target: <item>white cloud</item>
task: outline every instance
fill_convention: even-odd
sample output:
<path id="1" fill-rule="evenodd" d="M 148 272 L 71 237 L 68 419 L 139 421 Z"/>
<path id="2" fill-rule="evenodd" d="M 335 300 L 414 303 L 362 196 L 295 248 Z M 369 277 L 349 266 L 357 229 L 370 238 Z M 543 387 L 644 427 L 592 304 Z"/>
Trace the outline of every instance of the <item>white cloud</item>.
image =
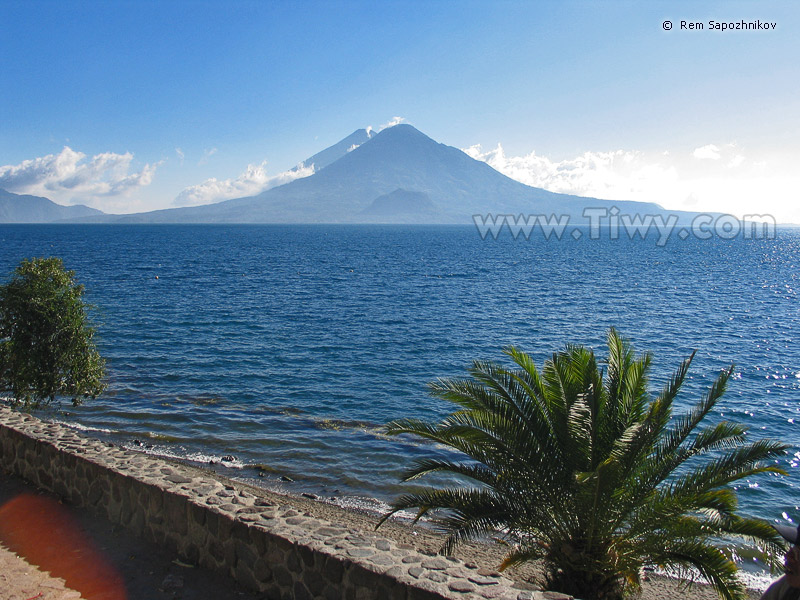
<path id="1" fill-rule="evenodd" d="M 745 165 L 747 160 L 746 156 L 741 153 L 736 143 L 729 143 L 720 146 L 715 144 L 709 144 L 695 149 L 692 153 L 693 157 L 702 161 L 710 160 L 719 162 L 724 165 L 727 169 L 736 169 Z"/>
<path id="2" fill-rule="evenodd" d="M 313 166 L 300 165 L 295 168 L 272 176 L 268 175 L 266 168 L 267 160 L 258 165 L 250 164 L 244 172 L 234 179 L 219 180 L 215 178 L 210 178 L 200 184 L 188 187 L 178 194 L 173 203 L 174 206 L 196 206 L 218 202 L 224 200 L 255 195 L 273 187 L 288 183 L 296 179 L 309 176 L 315 172 Z"/>
<path id="3" fill-rule="evenodd" d="M 745 162 L 745 157 L 741 154 L 737 154 L 730 159 L 726 167 L 731 169 L 739 167 Z"/>
<path id="4" fill-rule="evenodd" d="M 721 156 L 719 147 L 713 144 L 709 144 L 702 147 L 697 148 L 693 151 L 693 155 L 695 158 L 707 160 L 719 160 Z"/>
<path id="5" fill-rule="evenodd" d="M 377 130 L 379 132 L 384 129 L 392 127 L 405 122 L 407 120 L 403 117 L 395 116 L 389 121 L 380 126 Z M 373 130 L 370 126 L 369 131 Z"/>
<path id="6" fill-rule="evenodd" d="M 134 156 L 130 153 L 118 154 L 109 152 L 98 154 L 86 161 L 86 155 L 65 146 L 60 153 L 23 161 L 16 165 L 0 166 L 0 187 L 12 192 L 44 196 L 54 201 L 69 204 L 74 203 L 97 204 L 96 200 L 125 196 L 137 189 L 152 183 L 154 174 L 160 163 L 146 164 L 139 172 L 129 173 Z"/>
<path id="7" fill-rule="evenodd" d="M 771 214 L 780 222 L 800 223 L 796 189 L 800 189 L 800 177 L 795 172 L 795 164 L 800 158 L 783 154 L 772 156 L 750 156 L 734 143 L 720 145 L 711 144 L 698 148 L 693 152 L 671 152 L 657 151 L 648 153 L 626 150 L 603 152 L 586 152 L 576 157 L 558 161 L 532 152 L 522 156 L 508 156 L 500 143 L 494 150 L 483 151 L 479 144 L 463 150 L 472 157 L 485 162 L 502 173 L 525 184 L 556 192 L 614 200 L 632 200 L 656 203 L 667 209 L 731 213 L 738 216 L 746 214 Z"/>
<path id="8" fill-rule="evenodd" d="M 557 161 L 532 153 L 519 157 L 508 157 L 501 145 L 494 149 L 484 153 L 479 144 L 463 150 L 471 157 L 485 162 L 502 173 L 525 184 L 555 192 L 602 198 L 623 199 L 632 199 L 646 192 L 653 181 L 672 182 L 678 177 L 674 167 L 657 162 L 650 162 L 640 153 L 619 150 L 608 152 L 586 152 L 576 158 Z"/>
<path id="9" fill-rule="evenodd" d="M 367 126 L 366 131 L 369 138 L 378 133 L 383 130 L 397 125 L 406 122 L 406 120 L 404 117 L 396 116 L 391 119 L 385 123 L 381 125 L 376 128 L 371 125 Z"/>

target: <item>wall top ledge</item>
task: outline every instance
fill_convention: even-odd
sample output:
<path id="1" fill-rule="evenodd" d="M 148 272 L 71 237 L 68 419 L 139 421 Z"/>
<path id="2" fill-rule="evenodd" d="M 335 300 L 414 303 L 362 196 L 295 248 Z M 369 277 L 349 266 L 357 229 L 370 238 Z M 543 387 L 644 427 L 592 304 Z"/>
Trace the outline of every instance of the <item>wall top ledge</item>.
<path id="1" fill-rule="evenodd" d="M 176 545 L 179 553 L 184 546 L 179 539 L 198 535 L 192 529 L 213 521 L 218 531 L 220 520 L 247 530 L 246 539 L 258 538 L 256 532 L 297 548 L 303 547 L 320 557 L 303 568 L 312 569 L 330 559 L 345 566 L 358 565 L 353 572 L 368 573 L 359 577 L 376 577 L 383 589 L 407 588 L 404 598 L 444 598 L 450 600 L 570 600 L 570 595 L 514 588 L 514 582 L 498 574 L 451 557 L 431 556 L 417 552 L 413 547 L 369 531 L 355 529 L 297 508 L 292 497 L 278 495 L 222 476 L 211 471 L 122 448 L 111 443 L 87 437 L 61 424 L 49 422 L 0 404 L 0 457 L 5 467 L 38 485 L 59 493 L 41 479 L 42 469 L 52 469 L 52 450 L 62 461 L 62 467 L 84 472 L 87 479 L 98 479 L 98 471 L 117 480 L 123 479 L 159 490 L 162 497 L 180 498 L 189 505 L 185 515 L 196 514 L 195 523 L 181 524 L 176 519 L 150 514 L 152 507 L 139 507 L 144 513 L 142 522 L 163 521 L 163 527 L 175 528 L 168 534 L 178 538 Z M 253 573 L 259 573 L 258 560 L 264 560 L 255 541 L 253 549 L 241 549 L 233 564 L 221 567 L 237 578 L 245 571 L 242 583 L 265 590 L 269 589 L 266 583 L 253 582 Z M 112 518 L 117 511 L 106 505 L 114 502 L 100 490 L 94 504 Z M 210 539 L 206 531 L 200 538 L 208 545 Z M 86 482 L 87 495 L 91 496 L 92 482 Z M 158 510 L 167 510 L 160 500 Z M 69 477 L 59 477 L 62 483 Z"/>

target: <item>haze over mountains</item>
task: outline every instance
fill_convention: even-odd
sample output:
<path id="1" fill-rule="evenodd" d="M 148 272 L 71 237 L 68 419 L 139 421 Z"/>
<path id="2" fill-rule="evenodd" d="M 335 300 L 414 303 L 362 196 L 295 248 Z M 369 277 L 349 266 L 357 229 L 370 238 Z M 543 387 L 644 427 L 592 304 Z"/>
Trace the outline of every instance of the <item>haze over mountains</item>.
<path id="1" fill-rule="evenodd" d="M 53 205 L 44 210 L 41 198 L 19 196 L 5 192 L 0 197 L 0 222 L 35 222 L 60 221 L 106 223 L 454 223 L 473 223 L 472 215 L 503 214 L 569 214 L 573 222 L 585 221 L 583 211 L 585 207 L 604 208 L 616 206 L 626 213 L 655 214 L 664 212 L 657 204 L 626 201 L 611 201 L 554 193 L 522 184 L 505 176 L 483 162 L 473 159 L 460 150 L 434 141 L 410 125 L 400 124 L 375 133 L 361 129 L 305 161 L 305 165 L 315 165 L 314 174 L 268 190 L 255 196 L 240 198 L 202 206 L 168 209 L 129 215 L 107 215 L 86 207 Z"/>
<path id="2" fill-rule="evenodd" d="M 103 216 L 101 211 L 81 205 L 65 206 L 57 204 L 46 198 L 37 196 L 16 194 L 0 189 L 0 223 L 45 223 L 58 221 L 73 220 Z"/>

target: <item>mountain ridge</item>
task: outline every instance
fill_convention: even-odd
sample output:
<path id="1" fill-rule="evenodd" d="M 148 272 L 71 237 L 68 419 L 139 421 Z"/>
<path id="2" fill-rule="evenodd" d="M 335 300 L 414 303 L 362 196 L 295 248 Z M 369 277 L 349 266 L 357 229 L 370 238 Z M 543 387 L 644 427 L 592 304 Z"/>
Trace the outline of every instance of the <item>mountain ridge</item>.
<path id="1" fill-rule="evenodd" d="M 25 194 L 17 194 L 0 188 L 0 223 L 10 223 L 17 224 L 33 223 L 33 224 L 58 222 L 85 218 L 98 217 L 106 213 L 83 205 L 76 205 L 66 206 L 58 204 L 44 197 Z"/>
<path id="2" fill-rule="evenodd" d="M 316 173 L 331 164 L 370 139 L 372 136 L 368 130 L 363 128 L 357 130 L 345 138 L 333 145 L 319 152 L 305 160 L 302 164 L 306 166 L 313 166 Z"/>
<path id="3" fill-rule="evenodd" d="M 384 214 L 371 214 L 366 209 L 378 198 L 399 189 L 426 194 L 433 204 L 433 209 L 420 211 L 418 215 L 406 213 L 396 223 L 471 223 L 474 214 L 567 214 L 581 220 L 583 207 L 632 207 L 639 211 L 661 212 L 657 204 L 628 201 L 612 201 L 561 194 L 527 186 L 500 173 L 484 162 L 473 159 L 459 149 L 434 141 L 411 125 L 401 124 L 382 130 L 351 150 L 341 153 L 344 141 L 365 130 L 358 130 L 337 144 L 315 155 L 319 156 L 337 147 L 340 156 L 309 177 L 301 178 L 258 194 L 203 206 L 169 209 L 119 217 L 119 222 L 142 223 L 357 223 L 394 222 Z"/>
<path id="4" fill-rule="evenodd" d="M 665 212 L 658 204 L 645 202 L 604 200 L 558 193 L 532 187 L 512 179 L 456 148 L 437 142 L 409 124 L 399 124 L 374 133 L 361 128 L 300 164 L 314 165 L 314 173 L 252 196 L 237 198 L 200 206 L 164 209 L 127 215 L 85 214 L 72 216 L 71 222 L 118 223 L 375 223 L 444 224 L 473 223 L 474 215 L 569 215 L 572 223 L 586 222 L 583 211 L 587 207 L 609 209 L 614 205 L 623 212 L 642 214 L 657 214 Z"/>

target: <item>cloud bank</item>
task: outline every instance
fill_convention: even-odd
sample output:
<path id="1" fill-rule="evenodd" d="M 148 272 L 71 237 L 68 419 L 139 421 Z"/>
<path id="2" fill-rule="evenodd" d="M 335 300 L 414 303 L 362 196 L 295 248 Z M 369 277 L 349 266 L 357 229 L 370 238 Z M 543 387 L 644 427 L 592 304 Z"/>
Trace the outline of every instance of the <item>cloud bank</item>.
<path id="1" fill-rule="evenodd" d="M 483 161 L 509 177 L 525 184 L 555 192 L 614 200 L 632 200 L 657 203 L 665 208 L 674 210 L 713 211 L 742 215 L 749 214 L 772 214 L 779 222 L 800 222 L 800 210 L 796 209 L 795 191 L 800 185 L 800 177 L 786 174 L 794 171 L 774 157 L 750 157 L 735 143 L 715 144 L 711 143 L 680 153 L 648 153 L 625 150 L 602 152 L 586 152 L 574 158 L 555 160 L 532 152 L 522 156 L 508 156 L 500 143 L 495 149 L 484 151 L 479 144 L 463 150 L 472 158 Z"/>
<path id="2" fill-rule="evenodd" d="M 648 160 L 642 153 L 621 150 L 606 152 L 586 152 L 576 158 L 556 161 L 532 152 L 524 156 L 507 156 L 501 144 L 485 153 L 478 144 L 464 150 L 471 157 L 485 162 L 508 177 L 529 185 L 555 192 L 585 196 L 616 199 L 632 199 L 639 194 L 646 193 L 653 181 L 674 183 L 678 177 L 676 169 L 672 166 Z"/>
<path id="3" fill-rule="evenodd" d="M 12 192 L 44 196 L 61 203 L 69 204 L 80 203 L 92 205 L 98 200 L 126 196 L 137 189 L 151 184 L 158 164 L 145 164 L 141 171 L 130 173 L 133 157 L 132 153 L 118 154 L 110 152 L 98 154 L 88 160 L 85 154 L 65 146 L 60 153 L 23 161 L 16 165 L 0 166 L 0 187 Z"/>
<path id="4" fill-rule="evenodd" d="M 215 178 L 210 178 L 201 183 L 187 188 L 180 192 L 173 202 L 173 206 L 179 207 L 204 205 L 229 199 L 255 195 L 274 187 L 288 183 L 296 179 L 309 176 L 314 173 L 314 167 L 301 165 L 293 169 L 272 176 L 268 175 L 266 167 L 267 160 L 258 165 L 250 164 L 243 173 L 234 179 L 219 180 Z"/>

